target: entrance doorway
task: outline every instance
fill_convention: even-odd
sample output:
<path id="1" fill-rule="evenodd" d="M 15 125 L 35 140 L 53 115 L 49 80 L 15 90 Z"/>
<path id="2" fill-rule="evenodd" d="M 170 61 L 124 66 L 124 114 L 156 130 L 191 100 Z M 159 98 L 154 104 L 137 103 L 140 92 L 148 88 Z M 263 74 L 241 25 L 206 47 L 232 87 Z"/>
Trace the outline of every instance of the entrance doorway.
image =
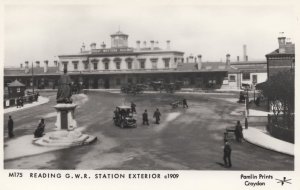
<path id="1" fill-rule="evenodd" d="M 110 87 L 109 79 L 107 78 L 105 79 L 104 80 L 104 87 L 105 89 L 109 89 Z"/>

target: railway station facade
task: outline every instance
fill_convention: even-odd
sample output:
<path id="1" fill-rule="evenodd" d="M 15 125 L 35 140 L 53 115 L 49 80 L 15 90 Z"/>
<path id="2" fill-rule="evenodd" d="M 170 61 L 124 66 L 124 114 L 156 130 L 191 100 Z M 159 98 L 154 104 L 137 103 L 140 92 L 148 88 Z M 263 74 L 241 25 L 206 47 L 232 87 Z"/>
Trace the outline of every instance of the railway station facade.
<path id="1" fill-rule="evenodd" d="M 266 61 L 252 62 L 247 60 L 232 62 L 228 53 L 225 62 L 202 62 L 202 55 L 184 57 L 184 52 L 174 50 L 171 48 L 170 41 L 166 41 L 165 48 L 160 48 L 158 41 L 151 41 L 147 45 L 147 41 L 136 41 L 136 47 L 128 47 L 128 35 L 119 31 L 111 35 L 111 47 L 107 47 L 103 42 L 98 49 L 96 43 L 91 43 L 89 49 L 83 44 L 79 53 L 67 55 L 58 55 L 59 60 L 50 65 L 49 61 L 36 61 L 33 67 L 27 61 L 18 68 L 4 68 L 4 84 L 17 80 L 26 85 L 27 89 L 33 86 L 38 89 L 49 88 L 53 89 L 57 87 L 57 82 L 61 73 L 66 68 L 75 85 L 81 85 L 82 88 L 91 89 L 100 89 L 119 88 L 123 85 L 132 84 L 148 84 L 152 81 L 163 81 L 167 83 L 182 81 L 185 88 L 196 88 L 239 89 L 243 83 L 247 83 L 254 84 L 265 81 L 267 77 L 267 66 Z M 43 67 L 39 64 L 43 62 Z"/>

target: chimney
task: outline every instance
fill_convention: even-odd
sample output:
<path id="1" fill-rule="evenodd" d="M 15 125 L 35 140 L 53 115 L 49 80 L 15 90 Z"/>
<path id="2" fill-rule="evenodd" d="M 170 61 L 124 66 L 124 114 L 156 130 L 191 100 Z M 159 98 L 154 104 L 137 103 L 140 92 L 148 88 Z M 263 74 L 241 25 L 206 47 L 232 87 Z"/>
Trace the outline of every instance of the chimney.
<path id="1" fill-rule="evenodd" d="M 83 43 L 81 48 L 81 52 L 84 52 L 85 50 L 85 44 Z"/>
<path id="2" fill-rule="evenodd" d="M 106 44 L 103 42 L 102 41 L 101 48 L 104 49 L 106 48 Z"/>
<path id="3" fill-rule="evenodd" d="M 230 54 L 227 54 L 226 57 L 226 64 L 229 64 L 230 62 Z"/>
<path id="4" fill-rule="evenodd" d="M 200 54 L 196 57 L 198 57 L 198 61 L 197 66 L 198 64 L 198 70 L 201 70 L 202 64 L 202 55 Z"/>
<path id="5" fill-rule="evenodd" d="M 279 53 L 285 53 L 286 39 L 286 37 L 285 37 L 283 32 L 281 32 L 279 38 L 278 36 L 279 49 Z"/>
<path id="6" fill-rule="evenodd" d="M 39 68 L 40 66 L 40 61 L 36 61 L 36 67 Z"/>
<path id="7" fill-rule="evenodd" d="M 165 49 L 169 50 L 171 49 L 170 46 L 170 40 L 167 40 L 166 42 L 167 44 L 167 48 Z"/>
<path id="8" fill-rule="evenodd" d="M 29 68 L 28 61 L 25 61 L 25 73 L 29 73 Z"/>
<path id="9" fill-rule="evenodd" d="M 158 48 L 159 48 L 159 42 L 157 40 L 155 43 L 155 47 Z"/>
<path id="10" fill-rule="evenodd" d="M 155 49 L 154 48 L 154 41 L 152 40 L 150 41 L 151 45 L 151 50 Z"/>
<path id="11" fill-rule="evenodd" d="M 90 46 L 91 50 L 97 49 L 96 48 L 96 43 L 91 43 Z"/>
<path id="12" fill-rule="evenodd" d="M 189 58 L 187 56 L 186 58 L 186 63 L 190 62 L 189 61 Z"/>
<path id="13" fill-rule="evenodd" d="M 144 48 L 148 47 L 147 46 L 147 42 L 145 41 L 142 43 L 144 44 Z"/>
<path id="14" fill-rule="evenodd" d="M 237 62 L 239 62 L 239 56 L 237 56 Z"/>
<path id="15" fill-rule="evenodd" d="M 44 73 L 47 73 L 48 71 L 48 60 L 45 60 L 44 63 Z"/>
<path id="16" fill-rule="evenodd" d="M 247 59 L 245 60 L 247 63 L 248 59 L 248 56 L 244 57 Z"/>
<path id="17" fill-rule="evenodd" d="M 197 57 L 194 57 L 194 62 L 197 63 Z"/>
<path id="18" fill-rule="evenodd" d="M 20 69 L 23 69 L 23 64 L 21 62 L 20 67 Z"/>
<path id="19" fill-rule="evenodd" d="M 139 50 L 140 50 L 140 43 L 142 43 L 138 40 L 137 42 L 136 40 L 136 49 Z"/>
<path id="20" fill-rule="evenodd" d="M 243 61 L 246 61 L 247 51 L 247 46 L 245 45 L 243 45 Z"/>

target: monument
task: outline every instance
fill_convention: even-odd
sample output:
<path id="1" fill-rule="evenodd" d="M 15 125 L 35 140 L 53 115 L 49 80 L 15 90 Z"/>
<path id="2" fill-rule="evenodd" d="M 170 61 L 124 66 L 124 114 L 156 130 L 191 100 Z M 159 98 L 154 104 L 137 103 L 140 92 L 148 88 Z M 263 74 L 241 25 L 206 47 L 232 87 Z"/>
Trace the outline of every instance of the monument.
<path id="1" fill-rule="evenodd" d="M 94 142 L 97 138 L 94 136 L 83 134 L 77 129 L 77 123 L 74 116 L 74 113 L 77 106 L 78 105 L 74 104 L 71 98 L 72 94 L 72 82 L 68 74 L 66 68 L 63 73 L 60 77 L 59 81 L 59 85 L 56 98 L 57 104 L 54 108 L 55 108 L 57 113 L 57 117 L 55 125 L 56 126 L 55 131 L 47 133 L 46 135 L 35 141 L 36 144 L 46 146 L 75 146 L 87 144 Z"/>

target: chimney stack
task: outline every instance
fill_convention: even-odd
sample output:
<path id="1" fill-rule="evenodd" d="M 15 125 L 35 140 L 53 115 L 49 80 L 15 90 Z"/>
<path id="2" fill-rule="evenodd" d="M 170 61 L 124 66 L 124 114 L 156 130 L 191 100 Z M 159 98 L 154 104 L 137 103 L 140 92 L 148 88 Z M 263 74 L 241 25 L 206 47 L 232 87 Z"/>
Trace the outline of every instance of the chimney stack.
<path id="1" fill-rule="evenodd" d="M 171 49 L 170 46 L 170 40 L 167 40 L 166 42 L 167 44 L 167 48 L 165 49 L 169 50 Z"/>
<path id="2" fill-rule="evenodd" d="M 201 70 L 202 64 L 202 55 L 200 54 L 196 57 L 198 57 L 198 61 L 197 66 L 198 64 L 198 70 Z"/>
<path id="3" fill-rule="evenodd" d="M 247 63 L 248 59 L 248 56 L 244 57 L 247 59 L 245 60 Z"/>
<path id="4" fill-rule="evenodd" d="M 23 64 L 21 62 L 20 67 L 20 69 L 23 69 Z"/>
<path id="5" fill-rule="evenodd" d="M 189 63 L 189 57 L 186 57 L 186 63 Z"/>
<path id="6" fill-rule="evenodd" d="M 137 42 L 136 40 L 136 46 L 137 50 L 140 50 L 140 43 L 142 43 L 138 40 Z"/>
<path id="7" fill-rule="evenodd" d="M 48 71 L 48 60 L 45 60 L 44 63 L 44 73 L 47 73 Z"/>
<path id="8" fill-rule="evenodd" d="M 227 54 L 226 57 L 226 64 L 229 64 L 230 62 L 230 54 Z"/>
<path id="9" fill-rule="evenodd" d="M 91 43 L 90 46 L 91 50 L 97 49 L 96 48 L 96 43 Z"/>
<path id="10" fill-rule="evenodd" d="M 239 62 L 239 56 L 237 56 L 237 62 Z"/>
<path id="11" fill-rule="evenodd" d="M 283 32 L 281 32 L 279 38 L 278 36 L 279 49 L 279 53 L 285 53 L 286 39 L 286 37 L 285 37 Z"/>
<path id="12" fill-rule="evenodd" d="M 147 42 L 146 41 L 142 42 L 144 43 L 144 48 L 148 47 L 147 46 Z"/>
<path id="13" fill-rule="evenodd" d="M 81 48 L 81 52 L 84 52 L 85 50 L 85 44 L 83 43 Z"/>
<path id="14" fill-rule="evenodd" d="M 28 61 L 25 61 L 25 73 L 29 73 L 29 65 Z"/>
<path id="15" fill-rule="evenodd" d="M 243 45 L 243 61 L 246 61 L 247 51 L 247 46 L 245 45 Z"/>
<path id="16" fill-rule="evenodd" d="M 154 48 L 154 41 L 152 40 L 150 41 L 151 45 L 151 50 L 155 49 Z"/>
<path id="17" fill-rule="evenodd" d="M 155 47 L 158 48 L 159 48 L 159 42 L 157 40 L 155 43 Z"/>
<path id="18" fill-rule="evenodd" d="M 36 61 L 36 67 L 39 68 L 40 66 L 40 61 Z"/>
<path id="19" fill-rule="evenodd" d="M 106 48 L 106 44 L 103 42 L 102 41 L 101 48 L 104 49 Z"/>

